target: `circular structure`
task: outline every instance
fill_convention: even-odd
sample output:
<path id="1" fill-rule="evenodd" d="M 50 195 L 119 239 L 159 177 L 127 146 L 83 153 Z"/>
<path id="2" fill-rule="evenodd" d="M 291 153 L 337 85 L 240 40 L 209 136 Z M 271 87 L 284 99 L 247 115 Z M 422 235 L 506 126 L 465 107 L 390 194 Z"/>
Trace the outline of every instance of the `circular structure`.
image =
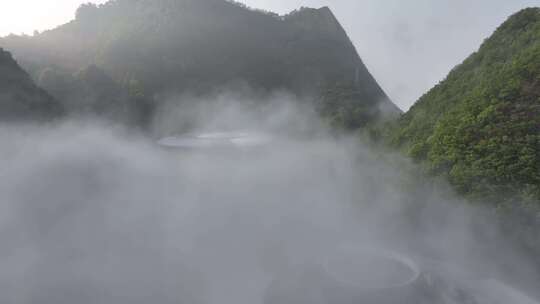
<path id="1" fill-rule="evenodd" d="M 422 292 L 425 288 L 419 269 L 412 261 L 395 253 L 373 250 L 354 250 L 349 248 L 339 250 L 329 255 L 321 264 L 313 263 L 291 271 L 275 279 L 269 288 L 265 298 L 265 304 L 301 304 L 305 303 L 336 304 L 414 304 L 427 303 Z"/>
<path id="2" fill-rule="evenodd" d="M 329 257 L 323 265 L 325 273 L 333 286 L 328 289 L 328 303 L 349 303 L 382 304 L 389 304 L 422 303 L 422 291 L 425 287 L 421 279 L 421 272 L 416 264 L 407 258 L 396 253 L 380 250 L 368 250 L 352 248 L 342 248 Z"/>
<path id="3" fill-rule="evenodd" d="M 270 143 L 271 139 L 269 135 L 260 133 L 238 132 L 214 132 L 212 133 L 207 133 L 191 134 L 179 136 L 166 137 L 158 141 L 159 145 L 167 148 L 176 149 L 201 150 L 207 150 L 229 148 L 253 148 L 265 146 Z"/>
<path id="4" fill-rule="evenodd" d="M 410 260 L 395 253 L 382 251 L 353 250 L 349 249 L 347 250 L 342 250 L 337 254 L 328 259 L 324 265 L 326 273 L 341 284 L 360 289 L 371 290 L 378 290 L 400 288 L 413 284 L 420 277 L 420 272 L 417 266 Z"/>

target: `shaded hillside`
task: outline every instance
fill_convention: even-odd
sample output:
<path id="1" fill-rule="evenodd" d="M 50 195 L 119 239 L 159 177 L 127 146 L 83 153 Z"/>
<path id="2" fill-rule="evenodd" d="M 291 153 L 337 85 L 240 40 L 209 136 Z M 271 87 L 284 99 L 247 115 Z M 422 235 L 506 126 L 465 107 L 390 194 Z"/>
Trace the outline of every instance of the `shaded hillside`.
<path id="1" fill-rule="evenodd" d="M 42 70 L 38 73 L 37 78 L 38 84 L 52 94 L 56 99 L 60 101 L 71 115 L 84 116 L 97 116 L 101 118 L 120 123 L 145 127 L 152 113 L 151 108 L 151 100 L 142 93 L 139 89 L 137 83 L 132 82 L 125 88 L 122 87 L 111 78 L 102 70 L 95 65 L 91 65 L 72 74 L 62 69 L 49 67 Z"/>
<path id="2" fill-rule="evenodd" d="M 399 112 L 373 78 L 364 65 L 342 27 L 328 8 L 314 9 L 304 8 L 284 16 L 249 9 L 239 4 L 223 0 L 113 0 L 99 6 L 89 4 L 79 7 L 75 21 L 35 36 L 10 36 L 0 40 L 1 44 L 16 53 L 35 74 L 50 66 L 57 66 L 72 72 L 93 64 L 97 65 L 124 87 L 133 82 L 139 83 L 141 90 L 158 98 L 188 91 L 197 94 L 204 94 L 209 90 L 236 83 L 246 83 L 257 89 L 264 90 L 286 89 L 303 96 L 320 97 L 322 92 L 337 86 L 352 86 L 358 93 L 358 104 L 386 104 L 385 108 L 395 114 Z"/>
<path id="3" fill-rule="evenodd" d="M 427 162 L 432 173 L 447 176 L 458 191 L 470 197 L 489 201 L 501 208 L 507 208 L 516 199 L 540 207 L 540 8 L 528 8 L 509 18 L 491 37 L 484 42 L 480 49 L 452 71 L 447 78 L 422 97 L 391 129 L 389 135 L 393 144 L 404 149 L 417 160 Z"/>
<path id="4" fill-rule="evenodd" d="M 26 72 L 22 70 L 9 53 L 0 48 L 0 122 L 8 121 L 29 120 L 45 120 L 57 117 L 63 113 L 63 107 L 43 89 L 37 87 Z"/>

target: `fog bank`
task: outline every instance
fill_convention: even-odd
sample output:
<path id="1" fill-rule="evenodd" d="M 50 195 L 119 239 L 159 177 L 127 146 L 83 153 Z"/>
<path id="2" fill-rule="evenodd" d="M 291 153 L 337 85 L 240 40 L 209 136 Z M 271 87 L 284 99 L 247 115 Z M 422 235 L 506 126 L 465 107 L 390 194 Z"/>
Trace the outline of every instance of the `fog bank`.
<path id="1" fill-rule="evenodd" d="M 484 298 L 493 291 L 491 281 L 517 277 L 531 281 L 538 274 L 526 258 L 499 236 L 485 212 L 461 204 L 444 185 L 425 182 L 418 176 L 405 174 L 416 170 L 405 159 L 368 148 L 355 138 L 328 136 L 319 120 L 284 102 L 268 102 L 275 115 L 263 110 L 255 113 L 240 106 L 234 106 L 224 97 L 226 107 L 215 106 L 211 116 L 199 121 L 195 130 L 216 131 L 244 128 L 272 134 L 272 142 L 262 148 L 193 151 L 160 147 L 155 139 L 133 134 L 123 129 L 92 123 L 65 122 L 48 128 L 29 126 L 3 126 L 0 130 L 0 253 L 0 303 L 64 303 L 271 303 L 268 295 L 275 284 L 296 277 L 290 272 L 340 258 L 340 248 L 353 247 L 356 252 L 390 252 L 413 262 L 436 282 L 438 277 L 453 288 L 436 287 L 445 291 L 463 288 Z M 371 282 L 374 276 L 367 271 L 360 271 L 355 280 Z M 521 297 L 521 303 L 533 303 L 520 294 L 512 296 L 507 291 L 501 301 Z M 175 121 L 164 122 L 159 127 L 174 131 Z M 306 290 L 292 290 L 301 298 Z M 310 285 L 310 277 L 301 284 Z M 465 287 L 453 286 L 465 282 Z"/>

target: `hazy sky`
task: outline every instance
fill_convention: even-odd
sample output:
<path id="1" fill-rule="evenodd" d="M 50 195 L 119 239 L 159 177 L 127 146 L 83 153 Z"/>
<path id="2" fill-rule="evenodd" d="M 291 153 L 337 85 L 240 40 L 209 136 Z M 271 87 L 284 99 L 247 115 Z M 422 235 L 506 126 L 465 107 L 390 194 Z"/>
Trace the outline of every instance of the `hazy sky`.
<path id="1" fill-rule="evenodd" d="M 482 41 L 501 23 L 511 14 L 527 6 L 539 6 L 539 0 L 297 0 L 242 0 L 249 5 L 284 13 L 301 6 L 317 7 L 327 5 L 331 7 L 349 34 L 364 61 L 379 82 L 391 97 L 401 108 L 406 109 L 420 96 L 445 76 L 451 68 L 462 61 L 467 55 L 476 50 Z M 0 35 L 6 35 L 10 33 L 31 33 L 35 30 L 47 29 L 71 20 L 78 5 L 89 0 L 2 0 L 2 10 L 0 10 Z M 107 0 L 93 0 L 94 3 L 103 3 Z"/>

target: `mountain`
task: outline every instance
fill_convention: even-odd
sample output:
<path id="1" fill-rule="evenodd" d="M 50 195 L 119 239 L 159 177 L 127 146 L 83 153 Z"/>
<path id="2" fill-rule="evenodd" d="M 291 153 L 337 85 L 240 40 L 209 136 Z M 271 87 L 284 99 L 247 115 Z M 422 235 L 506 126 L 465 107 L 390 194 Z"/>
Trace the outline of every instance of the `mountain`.
<path id="1" fill-rule="evenodd" d="M 129 88 L 122 87 L 110 77 L 101 69 L 93 64 L 74 73 L 70 73 L 60 68 L 49 67 L 41 70 L 37 76 L 37 82 L 39 86 L 45 89 L 53 95 L 56 99 L 60 101 L 69 113 L 76 116 L 94 116 L 111 121 L 124 124 L 145 127 L 148 123 L 149 117 L 152 113 L 151 108 L 151 101 L 141 92 L 136 90 L 136 84 L 131 83 Z"/>
<path id="2" fill-rule="evenodd" d="M 447 78 L 418 100 L 412 108 L 387 130 L 387 135 L 394 146 L 402 148 L 418 161 L 425 163 L 433 174 L 446 176 L 459 192 L 471 198 L 490 202 L 500 209 L 514 209 L 516 201 L 521 201 L 526 208 L 533 206 L 540 207 L 540 8 L 527 8 L 512 16 L 496 30 L 494 34 L 482 44 L 479 50 L 450 72 Z M 538 217 L 532 216 L 532 222 L 538 222 Z"/>
<path id="3" fill-rule="evenodd" d="M 76 19 L 55 29 L 32 36 L 10 36 L 0 39 L 0 44 L 14 52 L 28 70 L 36 76 L 49 67 L 58 67 L 72 73 L 82 68 L 93 65 L 97 66 L 123 87 L 135 82 L 146 95 L 154 97 L 158 102 L 187 92 L 202 95 L 217 88 L 246 84 L 259 91 L 286 90 L 301 96 L 318 100 L 322 104 L 331 104 L 335 107 L 340 107 L 340 103 L 335 103 L 332 92 L 341 87 L 349 89 L 347 95 L 354 105 L 369 107 L 370 111 L 364 119 L 371 120 L 382 114 L 396 115 L 402 113 L 390 100 L 366 68 L 346 33 L 329 8 L 325 7 L 319 9 L 303 8 L 284 16 L 249 8 L 233 1 L 217 0 L 112 0 L 102 5 L 85 4 L 77 10 Z"/>
<path id="4" fill-rule="evenodd" d="M 55 118 L 62 115 L 64 109 L 59 103 L 44 90 L 36 86 L 29 75 L 19 66 L 10 53 L 0 48 L 0 122 L 26 120 L 46 120 Z"/>

